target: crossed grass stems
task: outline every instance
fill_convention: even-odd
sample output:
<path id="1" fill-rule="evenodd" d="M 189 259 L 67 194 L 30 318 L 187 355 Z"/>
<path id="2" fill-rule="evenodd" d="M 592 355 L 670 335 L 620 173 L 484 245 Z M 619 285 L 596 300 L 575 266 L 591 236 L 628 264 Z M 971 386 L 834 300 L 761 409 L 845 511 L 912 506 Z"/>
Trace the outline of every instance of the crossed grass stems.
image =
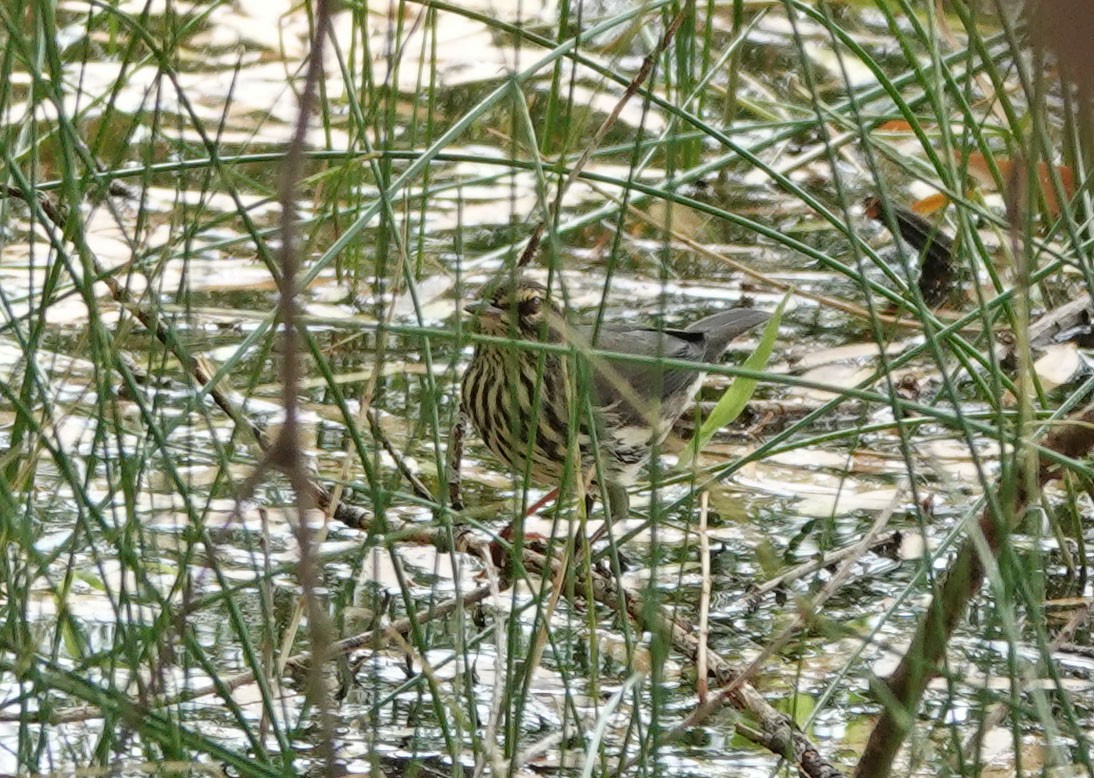
<path id="1" fill-rule="evenodd" d="M 980 307 L 979 311 L 981 315 L 995 307 L 1005 303 L 1010 298 L 1011 292 L 1003 292 L 999 297 Z M 956 340 L 950 337 L 955 334 L 955 329 L 960 325 L 951 325 L 940 332 L 937 330 L 932 334 L 932 338 L 944 339 L 949 342 Z M 973 416 L 964 415 L 955 421 L 953 418 L 947 419 L 954 423 L 958 423 L 967 429 L 979 429 L 976 425 L 977 419 Z M 573 482 L 571 490 L 577 492 L 579 497 L 582 489 L 583 479 L 578 477 L 578 473 L 574 473 L 570 478 Z M 199 375 L 197 382 L 199 386 L 205 387 L 217 381 L 211 380 L 211 375 Z M 655 483 L 660 474 L 659 470 L 654 462 L 652 472 Z M 1050 267 L 1046 266 L 1040 269 L 1038 274 L 1048 274 L 1052 271 Z M 1075 397 L 1085 397 L 1087 387 L 1084 387 L 1082 391 L 1076 393 Z M 1076 472 L 1080 471 L 1080 467 L 1071 462 L 1068 466 L 1074 468 Z M 1042 449 L 1036 452 L 1043 455 L 1051 452 L 1051 450 Z M 1059 410 L 1057 416 L 1061 416 L 1068 410 L 1065 408 Z M 855 392 L 849 392 L 844 396 L 849 397 L 857 396 Z M 31 191 L 30 187 L 26 186 L 21 183 L 21 188 L 27 191 Z M 131 310 L 135 309 L 139 311 L 139 307 L 135 305 L 127 306 Z M 216 386 L 209 392 L 216 398 Z M 184 364 L 193 369 L 193 367 L 188 360 L 184 360 Z M 352 235 L 348 232 L 345 240 L 352 240 Z M 915 712 L 915 705 L 905 706 Z M 767 443 L 760 449 L 769 451 Z M 971 313 L 966 316 L 971 317 L 978 315 L 977 313 Z M 878 402 L 878 398 L 875 396 L 870 398 L 875 402 Z M 430 501 L 435 502 L 435 496 L 430 495 Z M 829 409 L 834 406 L 826 404 L 825 408 Z M 967 344 L 962 344 L 961 348 L 967 348 Z M 1031 445 L 1028 448 L 1032 450 L 1036 447 Z M 110 275 L 99 273 L 101 277 Z M 1069 452 L 1070 456 L 1075 456 L 1076 454 Z M 986 484 L 986 488 L 990 488 L 991 484 Z M 544 569 L 556 569 L 553 566 Z M 996 436 L 999 436 L 1000 433 L 997 429 Z M 871 394 L 862 392 L 860 395 Z M 895 365 L 889 365 L 889 368 L 895 367 Z M 156 336 L 160 337 L 160 333 L 156 333 Z M 523 481 L 527 479 L 522 478 L 519 480 Z M 826 413 L 823 409 L 820 413 Z M 583 501 L 579 500 L 579 506 Z M 965 54 L 959 53 L 962 57 Z M 1067 222 L 1070 228 L 1070 221 Z M 918 352 L 918 350 L 913 350 L 913 352 Z M 233 419 L 238 418 L 233 415 Z M 777 753 L 785 753 L 783 752 L 777 751 Z M 377 439 L 384 440 L 381 438 L 377 437 Z M 424 616 L 429 614 L 420 614 Z M 882 398 L 881 402 L 885 402 Z M 370 416 L 370 420 L 374 417 Z M 587 413 L 587 408 L 584 412 Z M 394 450 L 394 445 L 391 449 Z M 684 476 L 678 476 L 683 478 Z"/>
<path id="2" fill-rule="evenodd" d="M 564 571 L 564 566 L 560 567 L 533 554 L 531 556 L 527 549 L 523 555 L 524 569 L 529 570 L 539 569 L 545 571 Z M 870 391 L 854 390 L 847 390 L 843 398 L 835 399 L 832 403 L 856 397 L 874 402 L 884 402 L 887 398 Z M 908 411 L 915 410 L 923 412 L 929 417 L 934 414 L 940 421 L 947 418 L 945 412 L 911 403 L 899 403 L 898 407 L 902 407 Z M 230 417 L 240 420 L 238 409 L 233 409 L 231 402 L 226 397 L 220 396 L 220 390 L 213 386 L 208 389 L 215 399 L 219 396 L 218 403 L 229 412 Z M 680 637 L 678 643 L 679 626 L 674 626 L 670 623 L 665 623 L 665 629 L 674 635 L 674 642 L 686 655 L 690 655 L 691 651 L 685 637 Z M 464 548 L 482 557 L 490 557 L 490 548 L 474 542 L 469 538 L 464 538 L 462 542 Z M 614 601 L 618 607 L 619 599 L 619 592 L 614 592 L 609 582 L 601 580 L 598 586 L 597 591 L 602 593 L 606 602 Z M 561 348 L 552 344 L 537 344 L 524 342 L 512 343 L 505 339 L 501 339 L 503 343 L 507 343 L 514 348 L 522 348 L 546 350 L 552 348 Z M 363 647 L 364 643 L 354 639 L 347 639 L 331 645 L 331 651 L 349 650 L 355 647 Z M 572 351 L 572 347 L 562 347 L 571 351 L 573 358 L 586 362 L 590 360 L 610 356 L 598 354 L 594 352 Z M 726 674 L 720 673 L 715 674 L 727 680 L 726 688 L 734 688 L 740 684 L 741 674 L 735 671 L 726 671 Z M 397 626 L 396 632 L 401 632 L 403 628 L 409 630 L 411 624 L 418 623 L 419 619 L 410 619 Z M 200 384 L 208 386 L 210 375 L 198 372 L 195 376 Z M 123 288 L 111 289 L 120 302 L 126 303 L 125 292 Z M 397 452 L 396 448 L 386 441 L 381 434 L 376 436 L 390 452 Z M 434 543 L 441 547 L 446 546 L 439 534 L 425 541 Z M 436 497 L 426 488 L 419 496 L 432 502 Z M 484 596 L 484 592 L 479 591 L 471 593 L 468 597 L 467 603 Z M 688 363 L 672 364 L 674 368 L 696 369 L 695 365 Z M 234 685 L 244 682 L 247 676 L 240 676 L 230 681 L 230 685 Z M 774 744 L 788 742 L 781 737 L 773 738 L 766 738 Z M 757 742 L 764 742 L 766 737 L 763 732 L 755 733 Z M 399 537 L 399 531 L 395 530 L 387 536 L 393 540 Z M 174 348 L 178 343 L 167 338 L 165 345 Z M 822 413 L 831 408 L 833 404 L 827 404 L 817 411 Z M 785 720 L 778 716 L 768 719 L 785 724 Z M 139 307 L 127 303 L 127 309 L 140 311 Z M 631 617 L 639 618 L 641 614 L 637 614 L 628 607 Z M 159 339 L 165 334 L 160 330 L 153 330 Z M 780 382 L 794 383 L 794 381 L 781 376 Z M 716 368 L 711 372 L 732 372 L 725 369 Z M 198 363 L 190 361 L 191 368 L 197 369 Z M 754 704 L 759 701 L 754 697 L 750 699 L 749 704 Z M 419 614 L 427 618 L 431 618 L 430 614 Z M 304 661 L 303 657 L 296 657 L 295 660 Z M 975 424 L 975 419 L 969 418 L 969 422 Z M 775 752 L 783 754 L 785 750 L 778 750 Z M 422 533 L 414 531 L 420 538 Z M 188 695 L 188 699 L 199 694 Z M 403 538 L 410 539 L 409 533 Z M 724 697 L 732 697 L 727 692 Z M 582 371 L 575 371 L 579 376 Z M 985 431 L 989 428 L 985 424 Z M 261 434 L 257 437 L 261 441 Z M 108 273 L 103 276 L 110 277 Z M 615 543 L 609 547 L 614 548 Z M 1081 392 L 1076 396 L 1082 396 Z"/>

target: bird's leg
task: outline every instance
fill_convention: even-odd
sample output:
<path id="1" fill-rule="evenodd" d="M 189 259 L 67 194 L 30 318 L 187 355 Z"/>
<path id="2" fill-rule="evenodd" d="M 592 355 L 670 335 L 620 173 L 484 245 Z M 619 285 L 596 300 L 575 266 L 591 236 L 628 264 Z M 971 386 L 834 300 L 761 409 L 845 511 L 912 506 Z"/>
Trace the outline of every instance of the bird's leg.
<path id="1" fill-rule="evenodd" d="M 585 522 L 591 516 L 596 500 L 597 492 L 593 484 L 595 468 L 591 466 L 584 475 L 582 488 Z M 574 558 L 582 562 L 587 558 L 587 552 L 591 551 L 591 546 L 595 539 L 596 533 L 593 538 L 589 538 L 584 531 L 585 523 L 582 521 L 574 535 Z"/>
<path id="2" fill-rule="evenodd" d="M 629 496 L 625 486 L 609 482 L 606 487 L 607 495 L 607 502 L 605 506 L 605 516 L 604 523 L 589 539 L 590 545 L 602 538 L 607 532 L 609 524 L 629 518 Z M 590 499 L 590 495 L 586 494 L 586 510 L 587 516 L 595 499 Z"/>
<path id="3" fill-rule="evenodd" d="M 608 507 L 609 520 L 613 522 L 619 521 L 623 521 L 629 518 L 629 495 L 625 486 L 617 483 L 609 483 L 607 488 L 608 496 Z"/>
<path id="4" fill-rule="evenodd" d="M 616 483 L 608 483 L 608 504 L 606 508 L 606 522 L 604 527 L 607 531 L 610 523 L 623 522 L 630 518 L 630 500 L 626 486 Z M 634 567 L 634 563 L 618 548 L 612 548 L 612 554 L 616 559 L 620 572 L 625 572 Z M 612 566 L 611 559 L 604 559 L 605 567 L 610 570 Z"/>

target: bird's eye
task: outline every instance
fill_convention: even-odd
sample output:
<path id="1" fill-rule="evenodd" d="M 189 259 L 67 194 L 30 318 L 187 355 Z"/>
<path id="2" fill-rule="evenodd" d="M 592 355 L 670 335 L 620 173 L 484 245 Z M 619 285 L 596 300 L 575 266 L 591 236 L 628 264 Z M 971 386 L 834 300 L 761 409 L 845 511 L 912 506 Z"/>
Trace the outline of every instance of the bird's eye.
<path id="1" fill-rule="evenodd" d="M 528 316 L 536 314 L 540 311 L 542 304 L 542 298 L 537 295 L 524 299 L 520 307 L 520 312 L 522 316 Z"/>

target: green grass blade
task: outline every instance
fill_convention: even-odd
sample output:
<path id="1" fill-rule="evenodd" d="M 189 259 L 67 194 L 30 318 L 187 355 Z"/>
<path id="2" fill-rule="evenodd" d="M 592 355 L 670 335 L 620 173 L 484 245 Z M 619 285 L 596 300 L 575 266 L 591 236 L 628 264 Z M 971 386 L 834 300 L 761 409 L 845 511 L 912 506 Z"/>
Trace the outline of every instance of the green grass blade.
<path id="1" fill-rule="evenodd" d="M 681 455 L 680 464 L 686 467 L 710 440 L 716 432 L 731 423 L 738 417 L 753 395 L 758 381 L 751 378 L 738 377 L 723 394 L 709 416 L 705 419 L 696 435 Z M 767 323 L 757 348 L 744 362 L 743 367 L 755 371 L 763 371 L 772 353 L 785 307 L 793 291 L 791 289 L 781 300 L 772 317 Z"/>

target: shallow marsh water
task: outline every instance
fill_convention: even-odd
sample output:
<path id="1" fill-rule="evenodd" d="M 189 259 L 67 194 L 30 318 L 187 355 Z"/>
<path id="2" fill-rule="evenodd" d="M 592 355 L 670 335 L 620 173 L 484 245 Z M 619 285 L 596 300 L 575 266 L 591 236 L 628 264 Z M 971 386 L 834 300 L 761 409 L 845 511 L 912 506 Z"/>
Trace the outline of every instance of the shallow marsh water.
<path id="1" fill-rule="evenodd" d="M 309 649 L 298 606 L 297 541 L 285 479 L 270 475 L 244 504 L 233 498 L 261 456 L 180 367 L 89 275 L 78 251 L 50 249 L 47 226 L 11 197 L 2 201 L 0 374 L 9 388 L 0 407 L 16 521 L 8 521 L 5 604 L 11 634 L 0 646 L 0 772 L 43 772 L 105 761 L 126 774 L 150 759 L 184 758 L 134 737 L 123 713 L 81 712 L 82 691 L 48 683 L 53 664 L 142 704 Z M 437 494 L 459 374 L 471 351 L 461 305 L 510 267 L 543 209 L 541 170 L 516 163 L 535 128 L 572 161 L 623 91 L 601 73 L 563 60 L 570 114 L 553 113 L 550 67 L 519 79 L 525 107 L 501 98 L 396 189 L 423 149 L 544 52 L 474 13 L 550 37 L 560 9 L 490 4 L 429 12 L 415 5 L 341 11 L 328 56 L 299 231 L 309 279 L 300 301 L 316 351 L 306 355 L 304 444 L 315 472 L 376 514 L 429 526 L 440 519 L 405 487 L 392 458 L 368 433 L 361 406 L 377 409 L 385 436 Z M 716 437 L 700 459 L 705 467 L 738 462 L 813 410 L 871 379 L 879 364 L 878 332 L 888 359 L 919 353 L 873 387 L 914 386 L 922 403 L 950 408 L 940 369 L 915 329 L 874 328 L 825 299 L 864 306 L 870 295 L 841 265 L 894 289 L 893 270 L 862 251 L 848 233 L 893 259 L 893 239 L 853 205 L 876 189 L 876 173 L 908 202 L 934 191 L 927 181 L 912 181 L 891 159 L 925 154 L 918 138 L 900 130 L 877 135 L 890 159 L 868 162 L 847 130 L 828 125 L 831 158 L 813 119 L 817 107 L 869 92 L 874 76 L 852 60 L 833 58 L 830 33 L 807 17 L 746 3 L 752 16 L 737 68 L 736 105 L 723 63 L 702 112 L 716 128 L 726 112 L 728 140 L 756 154 L 768 170 L 745 163 L 723 137 L 683 138 L 674 154 L 635 147 L 673 131 L 679 118 L 639 98 L 628 103 L 587 170 L 562 199 L 557 227 L 530 273 L 544 280 L 548 261 L 559 267 L 573 317 L 676 325 L 740 302 L 771 311 L 793 286 L 770 374 L 742 419 Z M 59 106 L 37 96 L 27 70 L 15 69 L 0 107 L 9 145 L 5 158 L 44 181 L 61 178 L 58 110 L 127 193 L 110 197 L 92 183 L 76 212 L 84 251 L 158 314 L 193 357 L 204 360 L 248 415 L 272 426 L 279 421 L 281 352 L 270 328 L 276 299 L 277 157 L 295 119 L 310 16 L 295 6 L 255 1 L 184 6 L 62 4 L 55 39 L 64 55 Z M 844 586 L 764 665 L 756 683 L 798 719 L 829 758 L 853 764 L 876 710 L 870 684 L 907 642 L 961 522 L 975 515 L 999 465 L 999 441 L 926 419 L 897 435 L 891 406 L 844 401 L 767 454 L 703 485 L 709 499 L 712 650 L 747 665 L 834 573 L 826 566 L 758 599 L 748 597 L 765 580 L 854 543 L 884 520 L 904 536 L 884 553 L 864 553 Z M 564 597 L 549 608 L 538 579 L 502 590 L 477 608 L 425 625 L 408 653 L 389 643 L 357 654 L 334 715 L 334 759 L 349 773 L 501 772 L 506 758 L 554 733 L 563 736 L 512 773 L 580 775 L 588 758 L 603 772 L 695 708 L 694 668 L 651 636 Z M 981 758 L 1002 771 L 1051 763 L 1064 776 L 1094 713 L 1088 657 L 1058 654 L 1058 676 L 1041 667 L 1041 612 L 1001 617 L 985 594 L 952 644 L 950 674 L 931 689 L 914 755 L 915 774 L 934 775 L 1020 676 L 1016 697 L 1035 707 L 1069 702 L 1069 734 L 1044 736 L 1034 717 L 990 731 Z M 481 560 L 328 525 L 318 540 L 323 602 L 338 638 L 472 590 L 487 580 Z M 694 480 L 672 469 L 676 453 L 695 427 L 687 418 L 654 472 L 663 487 L 634 493 L 635 518 L 612 529 L 626 534 L 624 584 L 694 619 L 703 579 L 696 532 L 701 502 Z M 215 742 L 243 753 L 292 751 L 290 773 L 318 769 L 326 746 L 298 682 L 261 689 L 253 682 L 170 705 L 171 717 Z M 680 741 L 650 747 L 651 774 L 761 776 L 776 770 L 776 759 L 734 734 L 732 715 L 723 712 Z M 497 532 L 546 490 L 524 491 L 471 437 L 463 466 L 464 495 L 481 533 Z M 658 13 L 635 14 L 582 42 L 590 61 L 631 78 L 662 28 Z M 1059 600 L 1091 593 L 1065 572 L 1067 538 L 1046 537 L 1032 520 L 1015 548 L 1044 560 L 1038 586 Z M 906 68 L 876 8 L 848 4 L 839 19 L 880 62 Z M 133 18 L 153 31 L 186 30 L 170 50 L 173 66 L 125 52 Z M 653 188 L 674 177 L 695 207 L 655 200 L 621 185 L 631 178 Z M 577 512 L 572 500 L 526 523 L 527 537 L 547 537 Z M 950 378 L 966 415 L 996 413 L 971 380 Z M 713 5 L 705 29 L 720 48 L 739 30 L 727 10 Z M 1072 348 L 1044 365 L 1045 382 L 1075 359 L 1061 393 L 1086 369 L 1083 354 Z M 540 665 L 523 686 L 512 681 L 539 634 L 546 634 Z M 123 352 L 150 380 L 128 385 L 104 356 Z M 628 12 L 607 3 L 587 12 L 586 25 Z M 728 379 L 714 374 L 702 394 L 708 408 Z M 833 225 L 806 202 L 811 195 L 841 215 Z M 741 362 L 757 341 L 745 338 L 731 348 L 729 362 Z M 797 49 L 817 80 L 811 102 Z M 866 102 L 878 124 L 893 106 Z M 999 246 L 1000 229 L 986 225 L 984 243 Z M 1001 211 L 1001 198 L 987 191 L 983 209 Z M 49 706 L 63 722 L 36 722 Z M 362 430 L 362 453 L 347 429 Z"/>

